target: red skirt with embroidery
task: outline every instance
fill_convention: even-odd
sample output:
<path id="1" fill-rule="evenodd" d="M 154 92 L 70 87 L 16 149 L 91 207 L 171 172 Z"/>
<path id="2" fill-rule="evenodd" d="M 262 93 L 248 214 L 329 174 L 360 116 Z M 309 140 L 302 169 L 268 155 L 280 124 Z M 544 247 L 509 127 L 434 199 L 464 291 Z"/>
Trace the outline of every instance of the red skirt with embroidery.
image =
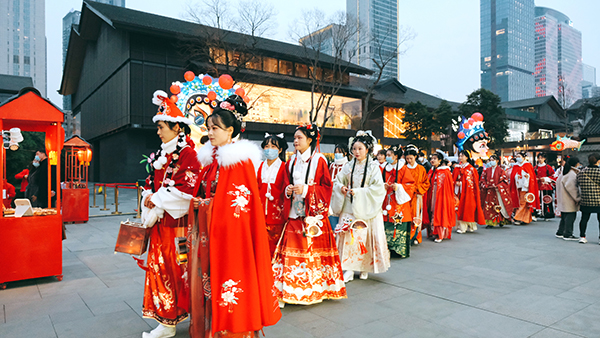
<path id="1" fill-rule="evenodd" d="M 273 268 L 276 289 L 278 290 L 278 298 L 286 303 L 307 305 L 321 302 L 325 299 L 342 299 L 347 297 L 339 255 L 333 233 L 328 218 L 323 218 L 322 235 L 315 237 L 304 237 L 303 232 L 304 222 L 300 219 L 290 219 L 284 228 L 283 238 L 275 253 Z"/>
<path id="2" fill-rule="evenodd" d="M 188 305 L 187 292 L 183 277 L 186 267 L 178 265 L 176 258 L 175 237 L 185 236 L 187 227 L 173 227 L 163 226 L 164 218 L 151 229 L 147 263 L 148 269 L 146 273 L 143 303 L 143 318 L 153 318 L 163 325 L 172 326 L 188 318 L 186 308 Z M 187 215 L 181 219 L 180 224 L 187 225 Z"/>

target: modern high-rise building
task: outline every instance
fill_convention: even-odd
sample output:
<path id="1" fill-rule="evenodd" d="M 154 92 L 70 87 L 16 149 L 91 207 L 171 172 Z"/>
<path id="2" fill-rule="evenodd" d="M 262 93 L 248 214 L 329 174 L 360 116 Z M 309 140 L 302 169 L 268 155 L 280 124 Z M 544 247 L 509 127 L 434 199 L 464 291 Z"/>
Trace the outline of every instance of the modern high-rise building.
<path id="1" fill-rule="evenodd" d="M 64 65 L 66 56 L 72 27 L 79 24 L 81 12 L 73 9 L 63 17 L 63 29 L 62 48 L 63 52 L 62 54 L 63 58 L 62 60 Z M 125 0 L 93 0 L 100 3 L 102 3 L 122 7 L 126 7 Z M 67 111 L 71 111 L 71 97 L 67 95 L 68 96 L 63 96 L 63 110 Z"/>
<path id="2" fill-rule="evenodd" d="M 346 0 L 346 12 L 349 18 L 356 20 L 359 26 L 359 33 L 356 40 L 356 55 L 353 61 L 358 64 L 375 72 L 379 72 L 373 61 L 378 58 L 377 53 L 380 45 L 385 58 L 392 57 L 392 59 L 384 69 L 382 78 L 399 78 L 398 63 L 398 46 L 399 42 L 398 29 L 398 0 Z"/>
<path id="3" fill-rule="evenodd" d="M 490 90 L 501 97 L 501 101 L 511 101 L 535 97 L 534 62 L 534 0 L 480 0 L 480 32 L 481 54 L 481 87 Z"/>
<path id="4" fill-rule="evenodd" d="M 592 88 L 596 87 L 596 68 L 592 66 L 587 64 L 583 64 L 583 69 L 581 86 L 582 90 L 582 98 L 589 98 L 593 97 L 592 94 Z"/>
<path id="5" fill-rule="evenodd" d="M 564 100 L 567 105 L 581 98 L 582 94 L 581 82 L 583 78 L 582 55 L 582 43 L 581 32 L 574 28 L 571 20 L 564 14 L 551 8 L 541 7 L 535 7 L 535 82 L 536 96 L 541 97 L 553 94 L 559 101 Z"/>
<path id="6" fill-rule="evenodd" d="M 47 92 L 46 52 L 47 54 L 45 31 L 45 0 L 0 0 L 0 14 L 3 18 L 0 22 L 0 46 L 3 46 L 0 55 L 0 73 L 2 74 L 31 77 L 34 85 L 40 92 L 45 97 Z"/>

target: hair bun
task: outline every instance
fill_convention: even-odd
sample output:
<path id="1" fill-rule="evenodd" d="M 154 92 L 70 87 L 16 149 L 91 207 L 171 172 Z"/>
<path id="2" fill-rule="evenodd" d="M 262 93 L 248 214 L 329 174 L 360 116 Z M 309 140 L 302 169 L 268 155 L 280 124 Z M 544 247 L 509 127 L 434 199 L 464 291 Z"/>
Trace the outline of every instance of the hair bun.
<path id="1" fill-rule="evenodd" d="M 225 100 L 234 106 L 237 113 L 242 116 L 246 116 L 248 114 L 248 110 L 247 105 L 244 101 L 242 97 L 236 94 L 230 96 Z"/>

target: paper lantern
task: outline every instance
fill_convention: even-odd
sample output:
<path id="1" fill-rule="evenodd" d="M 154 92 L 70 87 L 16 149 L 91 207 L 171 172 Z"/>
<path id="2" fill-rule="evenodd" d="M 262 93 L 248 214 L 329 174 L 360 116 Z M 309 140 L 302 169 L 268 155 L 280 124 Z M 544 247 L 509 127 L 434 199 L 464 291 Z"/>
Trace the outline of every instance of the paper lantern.
<path id="1" fill-rule="evenodd" d="M 89 148 L 88 147 L 85 151 L 85 162 L 87 166 L 89 166 L 92 158 L 92 150 Z"/>
<path id="2" fill-rule="evenodd" d="M 234 83 L 233 79 L 230 75 L 226 74 L 219 76 L 219 84 L 224 90 L 228 90 L 232 88 Z"/>
<path id="3" fill-rule="evenodd" d="M 202 80 L 203 84 L 208 86 L 209 85 L 213 82 L 213 80 L 211 76 L 207 75 L 205 76 L 204 76 Z"/>
<path id="4" fill-rule="evenodd" d="M 85 161 L 85 152 L 84 150 L 80 150 L 78 151 L 77 152 L 77 157 L 80 164 L 80 165 L 84 163 Z"/>

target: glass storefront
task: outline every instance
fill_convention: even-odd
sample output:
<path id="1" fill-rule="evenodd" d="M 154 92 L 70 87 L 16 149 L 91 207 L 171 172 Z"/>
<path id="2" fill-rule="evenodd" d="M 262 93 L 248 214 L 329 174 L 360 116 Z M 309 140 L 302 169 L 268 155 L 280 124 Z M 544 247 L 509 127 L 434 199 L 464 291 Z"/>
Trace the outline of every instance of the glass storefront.
<path id="1" fill-rule="evenodd" d="M 384 137 L 389 138 L 405 138 L 402 134 L 405 132 L 407 125 L 403 120 L 406 111 L 402 108 L 384 107 Z"/>

